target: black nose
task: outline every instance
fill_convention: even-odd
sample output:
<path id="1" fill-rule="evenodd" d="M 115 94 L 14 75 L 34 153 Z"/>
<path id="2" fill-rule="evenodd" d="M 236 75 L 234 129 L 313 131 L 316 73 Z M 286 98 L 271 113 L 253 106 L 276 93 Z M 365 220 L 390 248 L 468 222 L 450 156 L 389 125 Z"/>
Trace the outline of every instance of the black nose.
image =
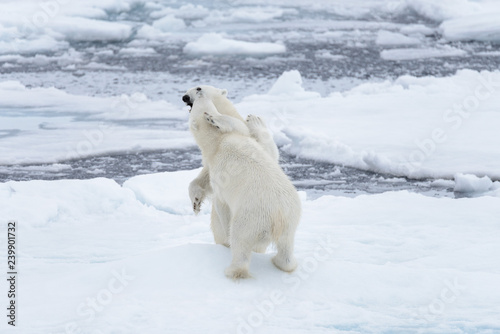
<path id="1" fill-rule="evenodd" d="M 190 102 L 190 96 L 186 94 L 186 96 L 185 94 L 182 98 L 183 102 L 188 103 Z"/>

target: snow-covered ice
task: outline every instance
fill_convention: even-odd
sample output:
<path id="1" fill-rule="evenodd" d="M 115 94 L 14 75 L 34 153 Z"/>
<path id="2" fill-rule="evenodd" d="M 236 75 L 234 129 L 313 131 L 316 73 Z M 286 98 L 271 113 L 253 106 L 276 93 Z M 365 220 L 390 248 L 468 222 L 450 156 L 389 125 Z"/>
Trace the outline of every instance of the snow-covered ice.
<path id="1" fill-rule="evenodd" d="M 278 54 L 286 52 L 286 47 L 282 44 L 277 43 L 253 42 L 248 42 L 229 39 L 225 38 L 219 34 L 210 33 L 202 35 L 197 41 L 187 43 L 183 50 L 185 53 L 192 54 L 225 54 L 248 55 Z"/>
<path id="2" fill-rule="evenodd" d="M 500 42 L 500 24 L 497 19 L 500 15 L 500 11 L 495 13 L 467 16 L 449 20 L 442 23 L 440 27 L 444 38 L 451 41 L 468 41 L 472 40 L 485 41 Z"/>
<path id="3" fill-rule="evenodd" d="M 383 59 L 388 60 L 400 61 L 401 60 L 410 60 L 431 58 L 444 57 L 456 57 L 463 56 L 467 54 L 467 52 L 453 47 L 447 46 L 439 48 L 409 48 L 393 49 L 385 50 L 381 51 L 380 55 Z"/>
<path id="4" fill-rule="evenodd" d="M 326 196 L 311 201 L 303 197 L 303 216 L 296 236 L 296 252 L 301 267 L 293 274 L 282 273 L 271 265 L 272 248 L 265 254 L 254 254 L 250 269 L 254 278 L 237 283 L 228 280 L 222 272 L 230 260 L 230 249 L 212 243 L 207 210 L 197 217 L 190 213 L 186 190 L 189 182 L 200 170 L 133 177 L 122 187 L 109 179 L 13 182 L 0 184 L 0 210 L 5 218 L 16 218 L 19 224 L 20 284 L 18 329 L 25 333 L 63 333 L 80 328 L 81 332 L 164 333 L 222 333 L 313 333 L 342 331 L 348 333 L 394 331 L 398 332 L 467 333 L 480 332 L 486 328 L 493 332 L 500 329 L 497 282 L 500 278 L 498 255 L 500 244 L 498 217 L 500 213 L 500 197 L 464 199 L 431 198 L 406 192 L 394 192 L 353 198 Z M 3 279 L 0 288 L 5 291 L 7 282 Z"/>
<path id="5" fill-rule="evenodd" d="M 499 182 L 493 183 L 491 179 L 487 176 L 480 177 L 471 174 L 467 174 L 457 173 L 454 177 L 455 182 L 454 189 L 455 192 L 466 193 L 484 193 L 490 191 L 490 190 L 499 188 Z"/>
<path id="6" fill-rule="evenodd" d="M 484 174 L 494 178 L 500 178 L 498 149 L 500 142 L 498 127 L 500 120 L 500 93 L 500 72 L 478 72 L 463 70 L 452 77 L 444 78 L 403 76 L 394 81 L 363 84 L 345 92 L 336 92 L 326 97 L 320 97 L 318 93 L 305 91 L 301 85 L 301 78 L 298 72 L 287 72 L 277 81 L 268 94 L 247 97 L 237 106 L 244 115 L 258 109 L 266 119 L 278 143 L 287 152 L 301 156 L 396 175 L 413 177 L 450 178 L 457 172 Z"/>

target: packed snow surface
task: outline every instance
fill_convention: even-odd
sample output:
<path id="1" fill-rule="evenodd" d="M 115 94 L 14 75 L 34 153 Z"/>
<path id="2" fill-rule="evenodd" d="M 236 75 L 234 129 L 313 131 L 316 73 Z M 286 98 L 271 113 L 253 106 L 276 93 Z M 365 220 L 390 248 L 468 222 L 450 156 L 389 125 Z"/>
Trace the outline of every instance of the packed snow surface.
<path id="1" fill-rule="evenodd" d="M 0 184 L 0 211 L 5 219 L 17 219 L 20 255 L 19 268 L 19 316 L 17 327 L 23 333 L 66 333 L 79 330 L 83 333 L 180 333 L 258 333 L 387 332 L 470 333 L 500 330 L 499 312 L 500 244 L 499 222 L 500 198 L 494 196 L 460 199 L 432 198 L 406 192 L 396 192 L 352 198 L 325 196 L 311 201 L 302 193 L 303 216 L 296 237 L 295 251 L 300 263 L 296 272 L 289 274 L 280 271 L 271 264 L 272 248 L 265 254 L 253 254 L 250 268 L 253 278 L 236 283 L 227 279 L 223 272 L 230 261 L 230 249 L 213 243 L 209 225 L 209 203 L 199 216 L 192 215 L 186 189 L 199 170 L 143 176 L 131 179 L 121 186 L 109 179 L 9 182 Z M 6 280 L 1 280 L 0 289 L 7 291 Z M 8 328 L 3 321 L 2 331 Z"/>

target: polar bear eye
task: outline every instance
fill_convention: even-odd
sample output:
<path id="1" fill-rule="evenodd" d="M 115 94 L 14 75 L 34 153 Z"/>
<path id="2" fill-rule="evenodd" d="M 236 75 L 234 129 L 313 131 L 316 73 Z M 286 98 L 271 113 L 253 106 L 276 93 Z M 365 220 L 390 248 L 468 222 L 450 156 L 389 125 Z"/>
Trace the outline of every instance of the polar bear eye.
<path id="1" fill-rule="evenodd" d="M 199 87 L 196 88 L 197 91 L 201 91 L 201 88 Z"/>

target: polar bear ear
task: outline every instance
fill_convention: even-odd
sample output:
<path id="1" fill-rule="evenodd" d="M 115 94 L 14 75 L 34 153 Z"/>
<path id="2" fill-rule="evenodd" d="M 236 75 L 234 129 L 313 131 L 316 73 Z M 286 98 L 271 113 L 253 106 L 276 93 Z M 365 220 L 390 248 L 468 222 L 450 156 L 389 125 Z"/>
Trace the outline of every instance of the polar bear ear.
<path id="1" fill-rule="evenodd" d="M 227 96 L 228 92 L 227 89 L 221 89 L 221 95 L 226 96 Z"/>

